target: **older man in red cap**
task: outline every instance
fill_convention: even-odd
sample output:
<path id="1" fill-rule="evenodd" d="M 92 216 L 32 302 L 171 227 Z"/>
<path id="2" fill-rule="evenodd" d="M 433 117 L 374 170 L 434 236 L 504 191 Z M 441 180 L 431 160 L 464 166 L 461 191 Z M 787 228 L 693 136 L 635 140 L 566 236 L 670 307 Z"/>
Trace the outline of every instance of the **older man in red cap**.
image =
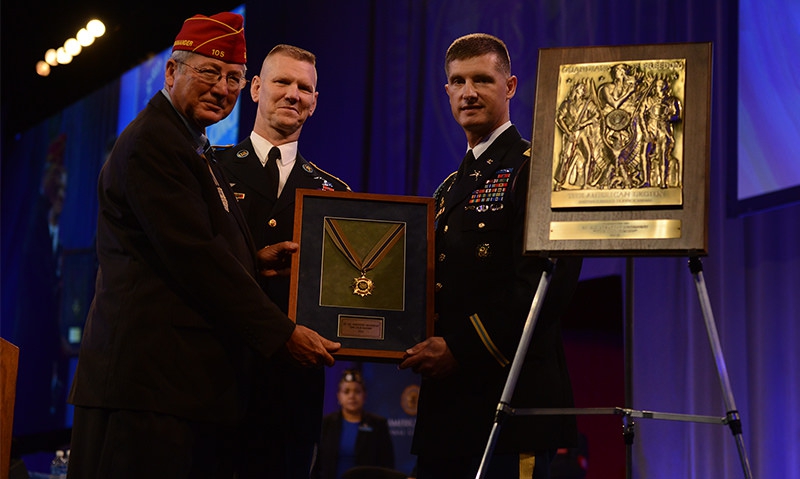
<path id="1" fill-rule="evenodd" d="M 298 245 L 286 242 L 257 251 L 226 178 L 215 163 L 204 129 L 228 116 L 245 84 L 246 52 L 242 16 L 230 12 L 209 16 L 197 15 L 185 20 L 165 69 L 165 86 L 121 134 L 100 174 L 97 249 L 99 264 L 95 298 L 89 312 L 70 401 L 75 407 L 69 478 L 231 478 L 240 446 L 240 429 L 254 364 L 280 352 L 307 366 L 330 365 L 339 346 L 304 327 L 295 325 L 260 289 L 255 274 L 278 274 L 277 268 Z"/>

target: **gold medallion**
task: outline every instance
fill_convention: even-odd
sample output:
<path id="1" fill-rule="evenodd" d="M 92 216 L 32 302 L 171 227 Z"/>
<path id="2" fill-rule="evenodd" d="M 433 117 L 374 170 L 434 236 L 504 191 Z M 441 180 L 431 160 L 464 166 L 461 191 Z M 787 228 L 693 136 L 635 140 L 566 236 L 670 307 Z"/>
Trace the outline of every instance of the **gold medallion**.
<path id="1" fill-rule="evenodd" d="M 356 294 L 362 297 L 372 294 L 374 289 L 374 285 L 371 279 L 367 278 L 364 274 L 359 278 L 354 278 L 352 285 L 354 287 L 353 294 Z"/>

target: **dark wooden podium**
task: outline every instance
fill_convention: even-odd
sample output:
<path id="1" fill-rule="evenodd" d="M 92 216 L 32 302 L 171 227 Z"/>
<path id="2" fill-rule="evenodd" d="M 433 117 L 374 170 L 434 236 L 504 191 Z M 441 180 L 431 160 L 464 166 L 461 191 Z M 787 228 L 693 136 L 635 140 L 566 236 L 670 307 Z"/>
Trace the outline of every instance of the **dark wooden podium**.
<path id="1" fill-rule="evenodd" d="M 19 352 L 19 348 L 4 339 L 0 338 L 0 478 L 7 478 L 10 465 L 10 453 L 15 399 Z"/>

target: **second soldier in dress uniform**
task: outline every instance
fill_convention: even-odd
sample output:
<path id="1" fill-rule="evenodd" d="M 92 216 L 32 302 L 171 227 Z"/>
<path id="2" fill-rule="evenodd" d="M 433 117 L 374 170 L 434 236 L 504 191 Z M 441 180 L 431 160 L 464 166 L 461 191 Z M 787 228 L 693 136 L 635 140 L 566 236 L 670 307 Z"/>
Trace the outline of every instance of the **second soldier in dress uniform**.
<path id="1" fill-rule="evenodd" d="M 253 101 L 258 103 L 257 114 L 251 135 L 237 146 L 217 153 L 250 229 L 257 248 L 292 239 L 294 226 L 295 190 L 299 188 L 322 190 L 350 190 L 345 183 L 308 162 L 298 151 L 298 141 L 303 124 L 314 113 L 317 103 L 315 55 L 305 50 L 289 45 L 277 45 L 265 58 L 259 75 L 253 77 L 250 91 Z M 324 389 L 324 371 L 320 369 L 305 369 L 284 358 L 275 357 L 265 370 L 256 371 L 256 387 L 252 396 L 255 406 L 251 408 L 249 447 L 245 452 L 238 478 L 264 477 L 285 478 L 308 477 L 315 448 L 320 436 Z M 289 276 L 262 278 L 262 284 L 269 297 L 286 312 L 289 306 Z"/>

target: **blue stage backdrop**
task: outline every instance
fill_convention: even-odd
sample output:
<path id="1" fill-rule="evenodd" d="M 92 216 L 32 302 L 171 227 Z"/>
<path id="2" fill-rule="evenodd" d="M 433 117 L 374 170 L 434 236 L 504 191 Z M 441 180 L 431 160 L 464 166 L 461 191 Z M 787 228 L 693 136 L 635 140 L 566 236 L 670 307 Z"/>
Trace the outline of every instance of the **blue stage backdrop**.
<path id="1" fill-rule="evenodd" d="M 800 47 L 800 2 L 792 0 L 739 0 L 740 15 L 739 20 L 738 103 L 738 163 L 735 188 L 731 187 L 733 213 L 747 213 L 793 201 L 800 201 L 800 162 L 791 147 L 800 135 L 800 110 L 796 107 L 800 102 L 800 82 L 796 62 L 788 61 Z"/>

